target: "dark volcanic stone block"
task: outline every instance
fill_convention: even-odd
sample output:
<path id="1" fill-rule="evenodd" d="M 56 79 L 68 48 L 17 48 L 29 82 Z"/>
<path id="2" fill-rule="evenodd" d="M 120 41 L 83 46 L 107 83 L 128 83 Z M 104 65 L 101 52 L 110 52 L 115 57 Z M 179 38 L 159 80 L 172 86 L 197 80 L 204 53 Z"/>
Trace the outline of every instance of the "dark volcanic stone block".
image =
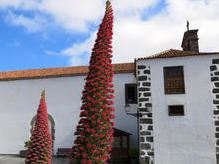
<path id="1" fill-rule="evenodd" d="M 150 157 L 145 157 L 145 164 L 150 164 Z"/>
<path id="2" fill-rule="evenodd" d="M 144 102 L 149 100 L 149 98 L 141 98 L 140 97 L 139 102 Z"/>
<path id="3" fill-rule="evenodd" d="M 213 100 L 214 105 L 215 104 L 219 104 L 219 100 Z"/>
<path id="4" fill-rule="evenodd" d="M 148 128 L 148 130 L 153 130 L 153 126 L 149 125 Z"/>
<path id="5" fill-rule="evenodd" d="M 146 150 L 150 150 L 151 149 L 151 145 L 146 143 L 142 143 L 141 145 L 141 149 Z"/>
<path id="6" fill-rule="evenodd" d="M 141 151 L 140 155 L 145 155 L 145 152 L 143 151 Z"/>
<path id="7" fill-rule="evenodd" d="M 215 121 L 215 125 L 219 125 L 219 121 Z"/>
<path id="8" fill-rule="evenodd" d="M 144 74 L 150 74 L 150 70 L 146 70 L 145 69 Z"/>
<path id="9" fill-rule="evenodd" d="M 151 103 L 147 103 L 146 102 L 145 107 L 152 107 L 152 104 Z"/>
<path id="10" fill-rule="evenodd" d="M 145 142 L 145 138 L 144 137 L 140 137 L 140 142 Z"/>
<path id="11" fill-rule="evenodd" d="M 140 130 L 142 130 L 142 126 L 140 124 Z"/>
<path id="12" fill-rule="evenodd" d="M 216 142 L 216 146 L 217 144 L 219 147 L 219 140 L 217 140 Z"/>
<path id="13" fill-rule="evenodd" d="M 138 69 L 145 69 L 147 67 L 144 65 L 138 65 Z"/>
<path id="14" fill-rule="evenodd" d="M 150 97 L 151 95 L 151 93 L 149 92 L 143 93 L 143 96 L 146 97 Z"/>
<path id="15" fill-rule="evenodd" d="M 213 59 L 212 62 L 214 64 L 219 64 L 219 59 Z"/>
<path id="16" fill-rule="evenodd" d="M 151 86 L 151 83 L 150 82 L 142 82 L 144 83 L 141 85 L 145 86 L 149 86 L 147 87 Z"/>
<path id="17" fill-rule="evenodd" d="M 147 131 L 144 131 L 140 132 L 140 135 L 143 136 L 147 135 L 151 135 L 151 132 Z"/>
<path id="18" fill-rule="evenodd" d="M 146 153 L 150 156 L 154 156 L 154 152 L 148 152 Z"/>
<path id="19" fill-rule="evenodd" d="M 150 162 L 150 158 L 148 157 L 142 157 L 144 158 L 140 158 L 140 164 L 153 164 L 151 163 Z"/>
<path id="20" fill-rule="evenodd" d="M 153 123 L 152 119 L 145 118 L 141 118 L 143 119 L 140 119 L 140 123 L 143 124 L 152 124 Z"/>
<path id="21" fill-rule="evenodd" d="M 219 78 L 217 77 L 211 77 L 211 81 L 219 81 Z"/>
<path id="22" fill-rule="evenodd" d="M 139 108 L 139 111 L 142 112 L 148 112 L 148 109 L 146 108 Z"/>
<path id="23" fill-rule="evenodd" d="M 151 142 L 153 142 L 153 137 L 146 137 L 146 141 Z"/>
<path id="24" fill-rule="evenodd" d="M 219 82 L 216 82 L 214 83 L 216 87 L 219 87 Z"/>
<path id="25" fill-rule="evenodd" d="M 152 117 L 152 113 L 148 113 L 147 115 L 148 117 Z"/>
<path id="26" fill-rule="evenodd" d="M 139 76 L 138 79 L 138 81 L 146 81 L 147 80 L 147 76 Z"/>
<path id="27" fill-rule="evenodd" d="M 214 115 L 218 115 L 219 114 L 219 110 L 214 110 Z"/>
<path id="28" fill-rule="evenodd" d="M 219 89 L 213 89 L 213 93 L 219 93 Z"/>
<path id="29" fill-rule="evenodd" d="M 213 71 L 217 70 L 217 69 L 216 65 L 212 65 L 211 67 L 210 65 L 210 70 Z"/>
<path id="30" fill-rule="evenodd" d="M 144 87 L 140 88 L 139 87 L 139 91 L 148 91 L 148 88 L 142 88 Z"/>

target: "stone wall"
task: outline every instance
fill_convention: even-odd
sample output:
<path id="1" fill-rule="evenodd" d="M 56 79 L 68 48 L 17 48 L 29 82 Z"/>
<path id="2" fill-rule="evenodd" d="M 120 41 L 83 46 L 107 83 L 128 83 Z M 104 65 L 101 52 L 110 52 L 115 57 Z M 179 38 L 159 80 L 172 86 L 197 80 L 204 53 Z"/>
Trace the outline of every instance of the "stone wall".
<path id="1" fill-rule="evenodd" d="M 212 61 L 212 65 L 210 66 L 211 76 L 212 87 L 213 101 L 213 117 L 215 129 L 215 137 L 216 151 L 217 163 L 219 163 L 219 59 L 213 59 Z"/>
<path id="2" fill-rule="evenodd" d="M 154 162 L 154 146 L 153 141 L 154 143 L 153 132 L 153 123 L 151 97 L 151 87 L 150 70 L 150 66 L 141 65 L 137 65 L 137 74 L 138 94 L 138 108 L 140 115 L 139 123 L 140 123 L 139 131 L 140 157 L 140 163 L 143 164 L 153 164 Z"/>

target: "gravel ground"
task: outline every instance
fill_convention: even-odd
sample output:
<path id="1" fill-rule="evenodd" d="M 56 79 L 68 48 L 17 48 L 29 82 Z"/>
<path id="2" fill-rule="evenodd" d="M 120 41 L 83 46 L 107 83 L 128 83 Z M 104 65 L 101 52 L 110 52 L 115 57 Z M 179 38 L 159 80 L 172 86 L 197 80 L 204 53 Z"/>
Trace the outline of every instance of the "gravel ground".
<path id="1" fill-rule="evenodd" d="M 0 164 L 24 164 L 24 158 L 18 157 L 20 156 L 12 155 L 0 155 Z M 52 164 L 68 164 L 69 160 L 68 162 L 68 158 L 57 158 L 53 157 L 52 162 Z M 114 164 L 127 164 L 125 163 L 111 163 Z"/>
<path id="2" fill-rule="evenodd" d="M 24 158 L 20 158 L 19 156 L 11 155 L 0 155 L 0 164 L 24 164 Z M 52 164 L 68 164 L 68 158 L 53 158 L 52 160 Z"/>

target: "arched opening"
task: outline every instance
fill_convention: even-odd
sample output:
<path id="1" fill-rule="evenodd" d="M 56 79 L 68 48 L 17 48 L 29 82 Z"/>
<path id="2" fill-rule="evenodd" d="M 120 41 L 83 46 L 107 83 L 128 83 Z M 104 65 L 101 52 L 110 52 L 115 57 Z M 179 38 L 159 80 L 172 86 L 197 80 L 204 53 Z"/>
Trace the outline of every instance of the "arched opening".
<path id="1" fill-rule="evenodd" d="M 54 146 L 55 136 L 55 122 L 53 118 L 50 114 L 48 114 L 49 126 L 51 134 L 53 146 Z M 31 122 L 30 126 L 31 124 L 30 133 L 32 134 L 36 119 L 36 115 L 32 118 Z"/>

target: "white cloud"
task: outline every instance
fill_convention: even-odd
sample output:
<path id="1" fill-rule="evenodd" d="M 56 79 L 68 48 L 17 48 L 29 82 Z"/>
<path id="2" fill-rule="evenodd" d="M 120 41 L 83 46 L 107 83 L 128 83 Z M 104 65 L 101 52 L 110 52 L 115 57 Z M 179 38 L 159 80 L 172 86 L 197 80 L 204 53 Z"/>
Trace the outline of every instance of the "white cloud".
<path id="1" fill-rule="evenodd" d="M 117 11 L 122 11 L 126 12 L 132 10 L 144 10 L 145 8 L 155 4 L 158 1 L 156 0 L 133 0 L 135 1 L 131 0 L 114 0 L 112 1 L 114 8 L 114 10 Z"/>
<path id="2" fill-rule="evenodd" d="M 61 27 L 69 31 L 70 32 L 87 32 L 90 23 L 94 23 L 98 21 L 104 13 L 104 1 L 100 0 L 79 0 L 81 1 L 75 0 L 22 0 L 0 0 L 0 8 L 2 9 L 13 8 L 18 10 L 31 11 L 40 12 L 38 13 L 46 14 L 53 18 L 53 22 L 55 26 L 59 25 Z M 32 18 L 27 18 L 30 19 Z"/>
<path id="3" fill-rule="evenodd" d="M 75 31 L 84 32 L 88 30 L 88 24 L 92 22 L 93 23 L 99 19 L 103 14 L 104 10 L 103 6 L 104 4 L 102 0 L 79 0 L 81 1 L 75 0 L 61 0 L 63 1 L 57 0 L 44 0 L 41 4 L 41 11 L 43 11 L 53 16 L 57 22 L 65 28 L 71 31 L 71 30 Z"/>
<path id="4" fill-rule="evenodd" d="M 86 41 L 82 43 L 74 44 L 70 47 L 61 51 L 60 54 L 70 56 L 71 58 L 69 65 L 87 65 L 88 63 L 92 48 L 95 41 L 96 36 L 96 32 L 94 32 Z"/>
<path id="5" fill-rule="evenodd" d="M 148 8 L 157 4 L 161 0 L 112 0 L 115 15 L 113 45 L 114 55 L 113 60 L 115 63 L 124 62 L 133 62 L 134 58 L 151 55 L 160 51 L 172 48 L 176 48 L 180 49 L 183 33 L 186 29 L 186 20 L 190 20 L 191 28 L 195 29 L 199 28 L 200 48 L 201 51 L 219 51 L 217 44 L 219 41 L 219 12 L 218 8 L 219 4 L 219 0 L 165 0 L 166 6 L 162 11 L 146 20 L 141 19 L 142 15 L 146 13 Z M 86 32 L 91 33 L 89 26 L 90 23 L 99 24 L 104 12 L 104 1 L 102 0 L 49 0 L 0 0 L 0 7 L 3 8 L 12 7 L 23 10 L 34 10 L 52 16 L 55 22 L 53 23 L 71 32 Z M 70 56 L 71 59 L 70 64 L 75 65 L 88 64 L 87 61 L 96 36 L 95 32 L 90 35 L 90 37 L 83 42 L 75 43 L 70 47 L 63 50 L 58 53 L 59 54 Z M 32 28 L 27 27 L 35 27 L 35 31 L 41 28 L 40 23 L 35 25 L 33 24 L 40 21 L 35 17 L 31 20 L 21 15 L 19 16 L 11 15 L 19 20 L 12 19 L 15 25 L 21 25 L 26 27 L 30 31 Z"/>
<path id="6" fill-rule="evenodd" d="M 6 9 L 11 7 L 18 10 L 33 11 L 38 11 L 41 13 L 47 14 L 54 18 L 54 24 L 64 28 L 71 32 L 88 32 L 88 28 L 90 23 L 97 24 L 102 17 L 104 13 L 105 5 L 105 1 L 101 0 L 79 0 L 81 1 L 75 0 L 0 0 L 0 8 Z M 118 16 L 123 16 L 129 13 L 130 15 L 135 13 L 148 7 L 156 3 L 159 0 L 113 0 L 113 4 L 114 6 L 115 12 L 118 12 Z"/>
<path id="7" fill-rule="evenodd" d="M 6 20 L 7 21 L 16 26 L 22 26 L 26 28 L 28 32 L 33 33 L 38 32 L 43 30 L 44 26 L 44 25 L 46 22 L 47 21 L 42 18 L 38 16 L 36 16 L 33 18 L 29 18 L 22 15 L 18 15 L 13 13 L 9 11 L 7 17 L 5 18 Z"/>
<path id="8" fill-rule="evenodd" d="M 113 63 L 128 62 L 133 62 L 135 57 L 142 57 L 151 55 L 158 52 L 172 48 L 181 49 L 181 43 L 183 36 L 183 34 L 186 29 L 186 20 L 190 20 L 191 29 L 199 28 L 199 43 L 201 51 L 219 51 L 217 43 L 219 42 L 219 12 L 218 8 L 219 4 L 219 1 L 215 0 L 208 1 L 208 3 L 205 1 L 183 0 L 167 0 L 167 7 L 161 12 L 146 21 L 139 18 L 141 17 L 135 16 L 123 17 L 115 20 L 114 27 L 113 48 L 114 52 Z M 82 47 L 88 44 L 86 39 L 86 41 L 77 45 L 74 45 L 75 47 L 80 46 Z"/>
<path id="9" fill-rule="evenodd" d="M 46 50 L 45 53 L 49 55 L 61 55 L 61 54 L 50 50 Z"/>
<path id="10" fill-rule="evenodd" d="M 33 9 L 37 9 L 40 1 L 38 0 L 0 0 L 0 7 L 1 9 L 5 9 L 9 7 L 12 7 L 16 9 L 29 10 Z"/>

